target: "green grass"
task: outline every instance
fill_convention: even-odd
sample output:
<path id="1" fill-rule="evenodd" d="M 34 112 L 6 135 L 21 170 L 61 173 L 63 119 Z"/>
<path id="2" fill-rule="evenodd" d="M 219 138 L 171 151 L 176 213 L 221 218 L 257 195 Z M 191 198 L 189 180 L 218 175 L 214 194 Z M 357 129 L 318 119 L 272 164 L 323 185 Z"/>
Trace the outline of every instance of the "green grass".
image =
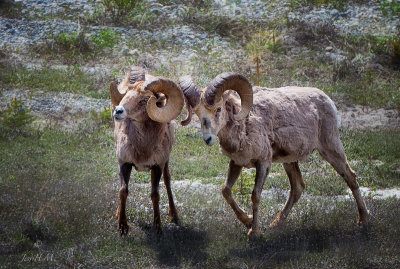
<path id="1" fill-rule="evenodd" d="M 176 178 L 180 179 L 184 178 L 191 179 L 200 179 L 204 182 L 214 181 L 214 178 L 224 178 L 227 170 L 229 159 L 220 153 L 219 145 L 210 146 L 206 146 L 200 135 L 194 129 L 181 129 L 177 131 L 176 138 L 176 143 L 173 149 L 171 157 L 172 171 Z"/>
<path id="2" fill-rule="evenodd" d="M 400 148 L 400 135 L 399 131 L 388 130 L 376 131 L 368 131 L 360 133 L 354 132 L 347 132 L 344 136 L 344 145 L 346 150 L 347 156 L 349 160 L 361 160 L 355 166 L 354 168 L 358 173 L 360 183 L 365 186 L 378 187 L 384 187 L 399 186 L 400 182 L 400 153 L 398 149 Z"/>
<path id="3" fill-rule="evenodd" d="M 269 87 L 279 87 L 291 85 L 308 86 L 316 87 L 321 89 L 329 95 L 334 101 L 364 105 L 372 107 L 400 108 L 400 84 L 399 71 L 395 70 L 388 70 L 388 72 L 382 72 L 372 69 L 368 69 L 364 66 L 348 62 L 337 65 L 324 63 L 311 53 L 307 56 L 302 54 L 290 57 L 292 59 L 274 54 L 268 54 L 263 58 L 264 66 L 268 71 L 260 76 L 260 86 Z M 252 81 L 256 81 L 256 72 L 253 71 L 254 76 L 247 75 Z"/>
<path id="4" fill-rule="evenodd" d="M 337 9 L 343 11 L 350 5 L 353 4 L 358 3 L 362 3 L 362 0 L 290 0 L 289 3 L 290 3 L 290 7 L 294 9 L 306 6 L 314 6 L 318 7 L 325 6 Z"/>
<path id="5" fill-rule="evenodd" d="M 167 200 L 164 188 L 160 188 L 162 221 L 164 225 L 164 235 L 157 238 L 151 230 L 152 212 L 149 187 L 138 182 L 148 181 L 149 173 L 141 180 L 133 171 L 127 207 L 131 229 L 128 237 L 122 240 L 118 234 L 114 214 L 118 200 L 118 168 L 114 150 L 114 142 L 111 130 L 89 122 L 85 128 L 75 133 L 47 130 L 41 131 L 30 129 L 0 137 L 0 154 L 3 158 L 0 164 L 0 239 L 1 267 L 33 268 L 38 267 L 109 267 L 117 264 L 121 267 L 205 267 L 212 268 L 249 266 L 284 268 L 296 266 L 302 268 L 346 266 L 350 268 L 371 267 L 393 268 L 399 265 L 399 200 L 367 201 L 373 217 L 369 229 L 361 230 L 354 224 L 357 213 L 353 201 L 327 200 L 300 200 L 289 217 L 288 225 L 282 230 L 269 230 L 268 225 L 283 206 L 283 196 L 272 197 L 261 200 L 262 237 L 251 243 L 246 238 L 246 229 L 238 222 L 219 192 L 219 186 L 225 176 L 228 161 L 219 152 L 218 146 L 206 147 L 194 131 L 184 128 L 177 131 L 177 141 L 171 156 L 171 172 L 173 180 L 184 178 L 217 184 L 216 189 L 204 192 L 196 189 L 173 189 L 183 226 L 167 225 Z M 371 160 L 379 160 L 389 165 L 398 165 L 398 131 L 343 133 L 343 139 L 349 159 L 361 160 L 358 170 Z M 342 180 L 314 154 L 310 161 L 301 166 L 309 193 L 325 195 L 342 192 L 336 184 L 326 186 L 332 179 L 345 186 Z M 282 169 L 277 165 L 273 168 L 267 184 L 288 189 L 287 179 L 284 174 L 278 175 Z M 382 177 L 377 174 L 380 180 L 372 183 L 378 186 L 400 186 L 395 176 Z M 49 259 L 27 260 L 38 255 Z M 364 171 L 371 176 L 375 173 L 373 169 Z"/>
<path id="6" fill-rule="evenodd" d="M 50 68 L 36 69 L 30 69 L 23 67 L 18 67 L 10 66 L 0 63 L 0 83 L 6 86 L 11 87 L 26 88 L 36 90 L 59 92 L 66 92 L 85 95 L 97 98 L 108 98 L 108 87 L 94 77 L 84 72 L 77 66 L 70 67 L 66 70 L 59 70 Z"/>

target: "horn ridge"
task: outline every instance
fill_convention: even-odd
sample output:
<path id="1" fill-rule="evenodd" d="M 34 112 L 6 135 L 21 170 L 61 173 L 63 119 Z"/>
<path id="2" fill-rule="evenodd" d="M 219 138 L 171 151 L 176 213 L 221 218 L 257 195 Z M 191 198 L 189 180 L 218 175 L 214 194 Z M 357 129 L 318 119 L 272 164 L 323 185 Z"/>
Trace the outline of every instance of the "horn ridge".
<path id="1" fill-rule="evenodd" d="M 130 70 L 129 79 L 129 84 L 133 84 L 136 82 L 140 81 L 144 81 L 145 79 L 145 71 L 142 67 L 138 66 L 132 66 Z"/>
<path id="2" fill-rule="evenodd" d="M 147 103 L 147 112 L 150 118 L 155 121 L 163 123 L 166 123 L 178 117 L 183 107 L 184 103 L 184 98 L 179 86 L 169 79 L 160 77 L 153 77 L 143 83 L 143 89 L 150 91 L 154 94 L 163 93 L 165 96 L 167 101 L 165 106 L 161 107 L 157 107 L 157 99 L 154 95 L 150 97 Z"/>
<path id="3" fill-rule="evenodd" d="M 219 101 L 223 93 L 227 90 L 232 90 L 236 91 L 239 95 L 241 100 L 241 109 L 239 113 L 234 116 L 236 120 L 241 120 L 245 118 L 248 114 L 252 108 L 253 104 L 253 95 L 252 86 L 245 76 L 237 73 L 226 72 L 220 74 L 213 79 L 208 85 L 204 94 L 204 101 L 206 106 L 211 108 Z"/>
<path id="4" fill-rule="evenodd" d="M 197 86 L 193 81 L 192 77 L 189 75 L 187 75 L 180 78 L 179 81 L 180 86 L 184 95 L 186 106 L 187 113 L 186 117 L 182 122 L 181 120 L 181 125 L 184 126 L 188 125 L 190 123 L 192 116 L 192 109 L 197 106 L 200 102 L 201 94 L 197 87 Z"/>

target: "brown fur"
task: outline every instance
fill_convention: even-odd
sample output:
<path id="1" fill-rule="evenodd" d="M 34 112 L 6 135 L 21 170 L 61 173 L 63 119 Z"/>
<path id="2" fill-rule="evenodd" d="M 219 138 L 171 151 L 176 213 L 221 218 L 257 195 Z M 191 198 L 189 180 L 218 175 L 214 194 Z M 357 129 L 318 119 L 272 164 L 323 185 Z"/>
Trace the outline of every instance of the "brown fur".
<path id="1" fill-rule="evenodd" d="M 151 120 L 146 109 L 147 102 L 151 95 L 148 91 L 143 91 L 143 81 L 137 82 L 130 84 L 126 78 L 122 83 L 128 91 L 115 109 L 119 107 L 123 107 L 126 114 L 126 118 L 115 122 L 114 136 L 116 143 L 116 153 L 120 168 L 121 187 L 119 192 L 120 202 L 117 212 L 120 233 L 125 236 L 128 232 L 129 228 L 125 211 L 128 192 L 128 186 L 130 175 L 130 170 L 133 166 L 137 171 L 151 171 L 151 199 L 153 204 L 154 218 L 153 227 L 157 232 L 161 232 L 161 225 L 159 207 L 159 198 L 158 187 L 161 176 L 164 172 L 164 180 L 167 191 L 169 202 L 169 214 L 173 222 L 178 223 L 178 214 L 174 204 L 172 193 L 170 186 L 170 177 L 168 167 L 169 156 L 174 142 L 174 129 L 172 123 L 161 123 Z M 165 96 L 161 94 L 159 96 L 160 106 L 165 102 Z"/>
<path id="2" fill-rule="evenodd" d="M 298 166 L 298 161 L 306 159 L 316 148 L 345 180 L 352 191 L 357 203 L 360 222 L 366 223 L 368 218 L 368 211 L 361 196 L 354 172 L 349 167 L 339 135 L 336 109 L 330 98 L 319 89 L 302 87 L 288 87 L 272 89 L 253 87 L 254 101 L 252 110 L 244 120 L 236 121 L 233 116 L 240 110 L 240 102 L 234 94 L 228 92 L 211 109 L 205 105 L 203 100 L 206 89 L 202 90 L 202 97 L 199 105 L 194 108 L 202 124 L 203 139 L 208 143 L 214 135 L 218 136 L 222 152 L 231 159 L 227 180 L 222 191 L 223 195 L 234 211 L 237 216 L 247 227 L 251 227 L 249 231 L 249 236 L 257 236 L 260 231 L 258 220 L 258 208 L 261 191 L 272 162 L 283 163 L 290 180 L 291 188 L 288 199 L 284 208 L 278 215 L 270 227 L 283 224 L 290 210 L 300 197 L 302 191 L 305 187 Z M 247 214 L 236 204 L 231 195 L 231 189 L 240 174 L 242 167 L 256 167 L 255 187 L 252 194 L 253 208 L 253 216 Z M 219 114 L 216 109 L 222 110 Z M 203 123 L 208 122 L 207 126 Z"/>

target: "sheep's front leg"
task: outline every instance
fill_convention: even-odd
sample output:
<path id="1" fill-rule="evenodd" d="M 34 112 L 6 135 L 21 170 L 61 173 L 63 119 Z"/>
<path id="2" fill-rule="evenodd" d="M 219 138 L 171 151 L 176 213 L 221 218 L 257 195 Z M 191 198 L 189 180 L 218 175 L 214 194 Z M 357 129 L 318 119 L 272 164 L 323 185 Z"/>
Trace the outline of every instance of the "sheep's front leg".
<path id="1" fill-rule="evenodd" d="M 270 163 L 262 163 L 257 161 L 256 166 L 256 173 L 254 189 L 253 190 L 251 200 L 252 198 L 253 208 L 253 220 L 251 228 L 249 229 L 248 236 L 251 237 L 258 237 L 260 233 L 259 220 L 258 221 L 259 215 L 259 205 L 261 194 L 265 180 L 269 172 L 270 167 Z"/>
<path id="2" fill-rule="evenodd" d="M 231 190 L 234 184 L 238 178 L 242 170 L 242 167 L 237 165 L 231 160 L 229 164 L 229 166 L 227 178 L 224 187 L 222 188 L 222 192 L 223 196 L 228 203 L 231 207 L 239 220 L 248 228 L 251 228 L 252 218 L 245 213 L 237 204 L 234 199 L 233 199 Z"/>
<path id="3" fill-rule="evenodd" d="M 160 197 L 158 189 L 159 187 L 159 183 L 161 178 L 162 172 L 161 168 L 159 166 L 155 166 L 151 168 L 151 198 L 153 206 L 154 217 L 153 224 L 153 230 L 158 233 L 160 234 L 162 232 L 161 227 L 159 204 Z"/>
<path id="4" fill-rule="evenodd" d="M 169 213 L 170 221 L 176 224 L 180 223 L 179 222 L 179 219 L 177 210 L 175 206 L 172 192 L 170 184 L 171 178 L 169 171 L 168 162 L 167 162 L 164 168 L 163 176 L 165 187 L 166 185 L 167 194 L 169 202 L 168 215 Z"/>
<path id="5" fill-rule="evenodd" d="M 128 194 L 128 185 L 131 172 L 132 168 L 132 164 L 128 163 L 123 163 L 125 164 L 120 165 L 120 171 L 119 175 L 120 175 L 121 186 L 119 192 L 119 196 L 120 202 L 116 215 L 117 215 L 120 234 L 121 236 L 126 235 L 127 235 L 129 228 L 128 223 L 127 225 L 126 208 L 126 202 Z"/>

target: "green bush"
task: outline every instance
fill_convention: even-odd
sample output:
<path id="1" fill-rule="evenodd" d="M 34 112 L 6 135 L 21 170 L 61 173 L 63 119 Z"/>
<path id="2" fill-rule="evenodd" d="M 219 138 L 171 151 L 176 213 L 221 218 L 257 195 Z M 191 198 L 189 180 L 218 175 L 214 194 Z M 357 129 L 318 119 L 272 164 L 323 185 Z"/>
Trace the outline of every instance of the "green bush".
<path id="1" fill-rule="evenodd" d="M 102 50 L 106 48 L 113 48 L 117 43 L 117 33 L 108 29 L 98 33 L 98 34 L 92 37 L 91 40 L 93 43 L 95 47 L 95 50 Z"/>
<path id="2" fill-rule="evenodd" d="M 74 54 L 81 53 L 90 52 L 91 50 L 89 42 L 85 36 L 83 32 L 75 33 L 77 32 L 70 34 L 66 33 L 62 33 L 56 36 L 50 36 L 50 38 L 54 40 L 53 47 L 55 49 L 58 51 L 72 52 Z"/>
<path id="3" fill-rule="evenodd" d="M 2 130 L 4 127 L 4 132 L 13 131 L 20 131 L 25 127 L 33 122 L 34 118 L 30 113 L 30 111 L 24 108 L 21 100 L 14 98 L 7 106 L 6 110 L 2 111 L 0 115 L 1 124 Z"/>
<path id="4" fill-rule="evenodd" d="M 378 1 L 380 4 L 382 12 L 385 16 L 392 15 L 399 17 L 400 17 L 400 0 L 380 0 Z"/>
<path id="5" fill-rule="evenodd" d="M 113 19 L 118 20 L 122 17 L 123 17 L 129 14 L 137 8 L 141 7 L 143 4 L 143 0 L 102 0 L 102 4 L 103 4 L 106 10 L 106 11 L 110 13 Z"/>
<path id="6" fill-rule="evenodd" d="M 249 205 L 251 201 L 251 197 L 254 186 L 255 180 L 255 169 L 253 169 L 249 170 L 243 171 L 240 177 L 240 181 L 235 184 L 232 189 L 232 193 L 237 196 L 239 201 L 245 205 L 247 206 Z"/>
<path id="7" fill-rule="evenodd" d="M 104 106 L 104 109 L 98 113 L 94 111 L 92 113 L 92 118 L 99 124 L 103 126 L 107 127 L 111 126 L 112 122 L 111 109 L 108 107 Z"/>
<path id="8" fill-rule="evenodd" d="M 364 1 L 362 0 L 289 0 L 290 6 L 295 9 L 300 7 L 307 6 L 321 6 L 323 5 L 331 8 L 335 8 L 339 10 L 343 10 L 350 5 L 348 4 L 356 2 L 361 3 Z"/>
<path id="9" fill-rule="evenodd" d="M 382 55 L 388 55 L 392 53 L 393 45 L 398 37 L 394 36 L 371 36 L 370 38 L 371 52 L 375 54 Z"/>

